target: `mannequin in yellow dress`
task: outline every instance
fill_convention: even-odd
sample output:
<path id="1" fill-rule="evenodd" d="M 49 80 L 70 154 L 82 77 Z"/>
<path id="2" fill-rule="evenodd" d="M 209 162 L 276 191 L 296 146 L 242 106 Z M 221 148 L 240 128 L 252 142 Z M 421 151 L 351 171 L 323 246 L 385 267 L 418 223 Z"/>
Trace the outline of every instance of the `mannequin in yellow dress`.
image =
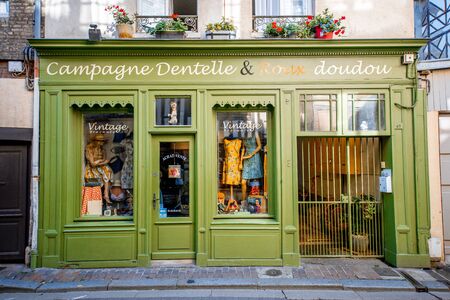
<path id="1" fill-rule="evenodd" d="M 242 141 L 239 139 L 229 139 L 225 138 L 224 141 L 225 155 L 224 159 L 223 168 L 222 184 L 230 185 L 230 199 L 227 206 L 227 210 L 233 209 L 234 210 L 239 208 L 233 194 L 233 186 L 240 184 L 241 178 L 241 173 L 239 168 L 241 160 L 241 153 Z"/>

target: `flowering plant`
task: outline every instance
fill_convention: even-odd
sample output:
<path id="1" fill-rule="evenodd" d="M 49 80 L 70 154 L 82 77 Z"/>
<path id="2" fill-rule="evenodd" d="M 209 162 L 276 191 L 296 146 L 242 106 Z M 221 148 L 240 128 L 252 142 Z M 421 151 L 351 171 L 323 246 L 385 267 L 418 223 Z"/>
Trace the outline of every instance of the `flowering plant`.
<path id="1" fill-rule="evenodd" d="M 179 18 L 179 14 L 175 13 L 170 16 L 170 19 L 166 20 L 162 20 L 159 22 L 153 27 L 144 26 L 146 27 L 147 34 L 148 33 L 153 35 L 158 32 L 169 31 L 175 31 L 184 32 L 188 30 L 188 26 L 187 25 L 183 20 Z"/>
<path id="2" fill-rule="evenodd" d="M 216 23 L 208 23 L 206 26 L 206 30 L 209 31 L 213 32 L 216 31 L 235 31 L 236 29 L 231 19 L 225 19 L 225 17 L 222 17 L 221 21 Z"/>
<path id="3" fill-rule="evenodd" d="M 131 25 L 135 22 L 129 17 L 129 15 L 124 9 L 117 5 L 111 5 L 106 7 L 105 6 L 105 11 L 110 12 L 113 16 L 114 20 L 116 23 L 117 24 L 127 24 Z"/>
<path id="4" fill-rule="evenodd" d="M 347 17 L 343 16 L 338 19 L 335 19 L 332 13 L 330 13 L 328 8 L 321 13 L 315 16 L 308 16 L 305 24 L 313 31 L 315 27 L 319 27 L 323 33 L 327 33 L 334 32 L 335 35 L 341 35 L 345 33 L 345 29 L 346 27 L 341 24 Z"/>
<path id="5" fill-rule="evenodd" d="M 277 23 L 276 21 L 269 23 L 268 23 L 264 31 L 264 35 L 270 37 L 298 37 L 301 32 L 303 31 L 304 27 L 302 24 L 296 23 Z"/>

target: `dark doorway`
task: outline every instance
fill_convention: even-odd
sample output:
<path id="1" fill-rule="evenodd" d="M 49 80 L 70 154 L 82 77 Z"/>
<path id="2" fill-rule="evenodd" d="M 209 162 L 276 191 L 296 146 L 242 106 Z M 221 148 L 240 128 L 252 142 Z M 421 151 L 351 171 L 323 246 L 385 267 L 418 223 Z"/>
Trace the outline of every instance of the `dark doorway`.
<path id="1" fill-rule="evenodd" d="M 25 248 L 27 241 L 27 217 L 28 165 L 28 149 L 27 144 L 0 144 L 0 235 L 1 239 L 0 244 L 0 261 L 7 262 L 13 262 L 24 261 L 25 255 Z"/>

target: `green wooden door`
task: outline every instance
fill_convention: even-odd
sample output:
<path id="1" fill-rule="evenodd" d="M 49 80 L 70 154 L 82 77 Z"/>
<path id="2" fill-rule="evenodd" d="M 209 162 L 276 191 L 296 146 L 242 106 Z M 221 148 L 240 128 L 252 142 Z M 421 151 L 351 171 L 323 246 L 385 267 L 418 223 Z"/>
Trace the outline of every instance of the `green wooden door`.
<path id="1" fill-rule="evenodd" d="M 153 216 L 152 220 L 152 259 L 186 259 L 195 257 L 194 242 L 194 214 L 195 200 L 193 179 L 194 178 L 194 138 L 187 136 L 158 136 L 153 138 L 152 147 L 152 212 Z"/>

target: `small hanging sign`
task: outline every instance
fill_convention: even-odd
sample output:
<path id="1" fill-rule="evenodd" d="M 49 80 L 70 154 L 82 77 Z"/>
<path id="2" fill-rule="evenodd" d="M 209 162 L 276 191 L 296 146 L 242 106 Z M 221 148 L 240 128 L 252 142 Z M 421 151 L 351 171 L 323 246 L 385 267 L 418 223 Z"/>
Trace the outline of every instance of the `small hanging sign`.
<path id="1" fill-rule="evenodd" d="M 169 165 L 168 172 L 168 178 L 181 178 L 181 166 L 179 165 Z"/>

